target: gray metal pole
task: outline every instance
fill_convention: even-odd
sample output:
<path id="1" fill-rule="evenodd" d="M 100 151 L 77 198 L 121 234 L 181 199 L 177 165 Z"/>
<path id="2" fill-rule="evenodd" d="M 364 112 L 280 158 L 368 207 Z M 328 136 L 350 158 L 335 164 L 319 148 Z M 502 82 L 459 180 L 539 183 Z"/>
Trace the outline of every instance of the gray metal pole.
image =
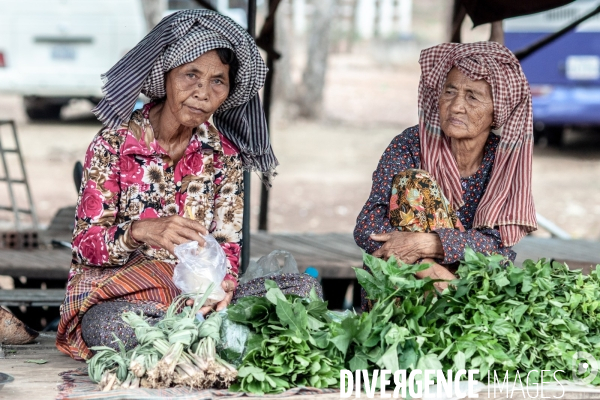
<path id="1" fill-rule="evenodd" d="M 251 175 L 249 171 L 244 171 L 244 204 L 243 225 L 242 230 L 243 240 L 241 269 L 241 273 L 246 272 L 250 257 L 250 235 L 251 199 Z M 250 35 L 255 39 L 256 33 L 256 0 L 248 0 L 247 21 L 247 28 Z"/>
<path id="2" fill-rule="evenodd" d="M 274 69 L 274 57 L 269 51 L 266 56 L 267 60 L 267 67 L 269 71 L 267 75 L 263 92 L 263 107 L 268 128 L 270 129 L 271 122 L 270 117 Z M 265 185 L 261 185 L 258 231 L 268 231 L 268 213 L 269 193 Z M 272 49 L 274 44 L 275 28 L 273 27 L 273 32 L 267 45 Z M 271 12 L 273 0 L 268 0 L 269 11 Z M 275 25 L 275 17 L 273 20 L 273 26 Z"/>

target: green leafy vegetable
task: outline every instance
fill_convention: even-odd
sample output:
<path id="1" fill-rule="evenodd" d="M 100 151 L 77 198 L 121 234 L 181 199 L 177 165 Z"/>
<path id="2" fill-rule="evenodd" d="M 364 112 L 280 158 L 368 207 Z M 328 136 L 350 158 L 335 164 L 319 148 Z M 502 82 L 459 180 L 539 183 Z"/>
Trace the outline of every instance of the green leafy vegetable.
<path id="1" fill-rule="evenodd" d="M 332 327 L 332 342 L 344 356 L 345 364 L 350 370 L 383 368 L 396 369 L 479 369 L 482 380 L 489 370 L 507 370 L 512 380 L 518 371 L 528 371 L 533 369 L 562 370 L 566 372 L 557 374 L 557 379 L 571 379 L 572 357 L 579 351 L 587 352 L 600 359 L 600 265 L 586 277 L 579 271 L 570 271 L 566 265 L 542 259 L 536 262 L 528 260 L 519 269 L 498 255 L 486 256 L 467 249 L 457 273 L 458 278 L 442 293 L 435 295 L 434 280 L 427 278 L 420 280 L 413 275 L 428 265 L 405 265 L 391 258 L 388 262 L 367 255 L 363 258 L 372 273 L 356 268 L 357 278 L 375 305 L 371 312 L 351 317 Z M 600 381 L 599 375 L 592 383 L 598 385 Z"/>
<path id="2" fill-rule="evenodd" d="M 339 372 L 343 365 L 343 355 L 331 341 L 331 327 L 335 324 L 329 316 L 326 304 L 317 297 L 313 290 L 310 295 L 310 299 L 304 299 L 294 295 L 284 295 L 274 282 L 266 280 L 267 292 L 265 298 L 253 297 L 242 298 L 228 309 L 228 317 L 232 321 L 249 326 L 256 335 L 247 344 L 248 349 L 238 373 L 238 383 L 231 386 L 231 390 L 248 392 L 259 395 L 267 393 L 279 393 L 293 387 L 308 386 L 320 388 L 339 386 Z"/>

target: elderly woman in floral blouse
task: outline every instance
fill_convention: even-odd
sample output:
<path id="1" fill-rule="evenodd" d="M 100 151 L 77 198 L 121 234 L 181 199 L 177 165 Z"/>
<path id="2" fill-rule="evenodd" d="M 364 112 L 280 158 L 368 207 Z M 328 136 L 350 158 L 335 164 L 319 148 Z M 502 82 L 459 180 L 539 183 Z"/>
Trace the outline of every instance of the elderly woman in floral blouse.
<path id="1" fill-rule="evenodd" d="M 418 276 L 451 281 L 456 263 L 464 258 L 464 251 L 467 246 L 478 252 L 502 254 L 514 261 L 515 254 L 511 247 L 529 232 L 536 229 L 535 213 L 531 191 L 532 127 L 531 97 L 528 83 L 516 58 L 506 47 L 492 41 L 468 44 L 443 44 L 423 51 L 420 60 L 422 72 L 419 90 L 419 125 L 408 129 L 394 139 L 385 151 L 373 176 L 373 186 L 370 196 L 358 217 L 354 234 L 356 243 L 368 253 L 386 259 L 392 255 L 407 263 L 423 262 L 431 265 L 429 269 L 420 272 Z M 436 284 L 439 290 L 447 287 L 447 282 L 441 281 Z M 363 297 L 363 307 L 369 308 L 368 302 Z"/>
<path id="2" fill-rule="evenodd" d="M 264 116 L 257 94 L 264 81 L 267 70 L 251 37 L 240 27 L 228 18 L 206 10 L 176 12 L 165 18 L 130 52 L 103 77 L 105 97 L 94 111 L 105 126 L 94 138 L 86 154 L 83 179 L 77 209 L 73 243 L 73 259 L 57 337 L 57 348 L 76 359 L 86 359 L 92 355 L 89 347 L 104 345 L 114 347 L 114 333 L 130 348 L 137 344 L 134 333 L 120 318 L 123 311 L 141 312 L 151 321 L 158 321 L 179 291 L 172 282 L 173 269 L 177 260 L 173 254 L 175 246 L 190 241 L 204 242 L 202 235 L 213 234 L 227 255 L 228 269 L 222 285 L 228 296 L 215 308 L 222 309 L 230 302 L 236 286 L 242 237 L 243 197 L 243 168 L 257 170 L 269 176 L 277 164 L 269 143 Z M 140 91 L 153 100 L 140 110 L 131 113 Z M 208 122 L 212 115 L 215 126 Z"/>

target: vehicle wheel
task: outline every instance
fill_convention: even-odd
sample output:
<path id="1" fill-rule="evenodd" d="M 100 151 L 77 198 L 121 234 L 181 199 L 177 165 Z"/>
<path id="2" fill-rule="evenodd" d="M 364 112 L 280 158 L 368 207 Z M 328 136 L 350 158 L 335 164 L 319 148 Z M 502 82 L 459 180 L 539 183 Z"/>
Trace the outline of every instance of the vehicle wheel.
<path id="1" fill-rule="evenodd" d="M 561 147 L 563 143 L 563 126 L 546 126 L 543 124 L 539 123 L 534 125 L 534 143 L 539 145 L 540 141 L 545 141 L 548 146 L 553 147 Z"/>
<path id="2" fill-rule="evenodd" d="M 563 143 L 563 127 L 546 127 L 544 134 L 547 140 L 548 146 L 553 147 L 561 147 Z"/>
<path id="3" fill-rule="evenodd" d="M 55 120 L 60 119 L 60 113 L 62 108 L 62 104 L 45 104 L 38 102 L 35 104 L 26 104 L 25 109 L 27 116 L 32 120 Z"/>

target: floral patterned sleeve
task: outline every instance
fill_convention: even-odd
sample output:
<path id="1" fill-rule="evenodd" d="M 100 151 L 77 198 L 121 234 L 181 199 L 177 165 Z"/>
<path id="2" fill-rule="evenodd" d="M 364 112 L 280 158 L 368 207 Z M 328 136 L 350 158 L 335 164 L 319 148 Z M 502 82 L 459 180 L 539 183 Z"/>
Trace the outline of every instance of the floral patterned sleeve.
<path id="1" fill-rule="evenodd" d="M 104 129 L 93 140 L 86 153 L 83 177 L 77 204 L 76 219 L 72 245 L 74 263 L 100 267 L 107 267 L 125 264 L 132 252 L 138 248 L 140 244 L 133 239 L 130 233 L 131 221 L 115 224 L 119 203 L 120 195 L 119 158 L 117 136 Z"/>
<path id="2" fill-rule="evenodd" d="M 237 288 L 239 261 L 242 243 L 243 205 L 244 201 L 243 180 L 243 172 L 241 160 L 234 146 L 226 138 L 222 137 L 223 154 L 215 160 L 216 177 L 215 182 L 216 187 L 214 217 L 211 227 L 211 232 L 221 245 L 229 263 L 227 274 L 225 279 L 233 281 Z"/>
<path id="3" fill-rule="evenodd" d="M 469 229 L 464 232 L 454 229 L 442 228 L 435 231 L 439 235 L 444 251 L 444 259 L 440 264 L 452 264 L 464 259 L 464 253 L 465 247 L 469 247 L 476 252 L 480 252 L 489 255 L 495 253 L 500 254 L 508 258 L 514 262 L 516 254 L 511 247 L 504 247 L 498 230 L 494 229 L 485 229 L 481 230 L 475 229 Z"/>
<path id="4" fill-rule="evenodd" d="M 389 202 L 393 177 L 404 170 L 412 168 L 418 168 L 418 127 L 413 127 L 406 130 L 401 134 L 396 136 L 384 152 L 372 177 L 372 189 L 369 197 L 358 217 L 354 232 L 355 243 L 365 251 L 370 254 L 377 250 L 383 243 L 371 240 L 370 235 L 374 233 L 386 233 L 394 230 L 390 223 L 389 216 Z"/>

